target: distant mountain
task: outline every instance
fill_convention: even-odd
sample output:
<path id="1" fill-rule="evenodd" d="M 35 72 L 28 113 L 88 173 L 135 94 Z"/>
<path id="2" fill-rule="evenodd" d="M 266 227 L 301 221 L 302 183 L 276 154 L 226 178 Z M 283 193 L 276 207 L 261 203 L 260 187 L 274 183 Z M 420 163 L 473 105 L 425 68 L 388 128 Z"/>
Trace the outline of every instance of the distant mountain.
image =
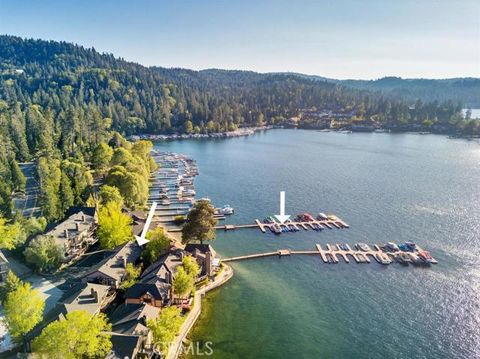
<path id="1" fill-rule="evenodd" d="M 465 107 L 476 108 L 480 108 L 480 78 L 473 78 L 469 77 L 463 78 L 439 79 L 404 79 L 400 77 L 386 77 L 375 80 L 338 80 L 319 76 L 296 73 L 289 73 L 302 78 L 331 83 L 340 84 L 352 88 L 373 91 L 378 91 L 392 98 L 401 98 L 412 101 L 419 99 L 425 102 L 436 101 L 440 102 L 449 100 L 462 103 Z"/>
<path id="2" fill-rule="evenodd" d="M 49 137 L 65 151 L 85 144 L 95 135 L 110 128 L 124 134 L 190 132 L 201 133 L 224 132 L 238 127 L 280 123 L 308 108 L 339 113 L 356 121 L 373 120 L 386 125 L 400 125 L 447 124 L 460 113 L 459 103 L 463 98 L 467 104 L 474 105 L 474 99 L 479 100 L 479 79 L 436 80 L 407 80 L 388 78 L 375 81 L 342 81 L 294 73 L 262 73 L 213 69 L 198 71 L 174 68 L 148 67 L 71 43 L 30 39 L 11 36 L 0 36 L 0 142 L 6 143 L 24 158 L 35 153 L 43 142 Z M 453 100 L 448 103 L 428 103 L 436 99 Z M 412 108 L 418 96 L 424 101 Z"/>

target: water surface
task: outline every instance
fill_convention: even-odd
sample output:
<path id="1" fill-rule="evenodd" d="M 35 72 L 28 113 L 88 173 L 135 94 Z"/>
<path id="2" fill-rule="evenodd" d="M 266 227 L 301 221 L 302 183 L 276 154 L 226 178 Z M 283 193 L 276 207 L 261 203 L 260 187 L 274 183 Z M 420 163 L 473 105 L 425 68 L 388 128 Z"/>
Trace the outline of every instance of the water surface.
<path id="1" fill-rule="evenodd" d="M 312 231 L 276 236 L 251 229 L 219 233 L 214 247 L 223 257 L 286 248 L 313 250 L 315 243 L 376 243 L 414 241 L 431 252 L 440 263 L 430 268 L 402 267 L 398 265 L 382 266 L 378 263 L 325 265 L 318 257 L 294 256 L 287 258 L 268 258 L 234 263 L 235 276 L 227 285 L 207 296 L 201 318 L 191 335 L 192 340 L 213 341 L 214 358 L 469 358 L 480 356 L 480 144 L 433 135 L 395 134 L 345 134 L 295 130 L 273 130 L 250 137 L 219 140 L 192 140 L 158 143 L 157 148 L 188 154 L 198 161 L 200 173 L 196 180 L 197 196 L 209 196 L 216 205 L 231 204 L 237 212 L 227 223 L 251 223 L 254 219 L 277 213 L 279 190 L 286 190 L 288 215 L 305 211 L 334 213 L 351 225 L 349 230 Z"/>

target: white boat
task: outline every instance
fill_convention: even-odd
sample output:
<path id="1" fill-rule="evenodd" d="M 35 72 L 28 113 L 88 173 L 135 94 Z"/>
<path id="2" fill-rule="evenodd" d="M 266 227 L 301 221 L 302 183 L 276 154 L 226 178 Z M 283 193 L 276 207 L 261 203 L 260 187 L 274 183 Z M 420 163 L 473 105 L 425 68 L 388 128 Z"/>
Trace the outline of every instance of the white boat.
<path id="1" fill-rule="evenodd" d="M 320 212 L 317 217 L 317 219 L 322 220 L 326 220 L 328 219 L 327 215 L 321 212 Z"/>
<path id="2" fill-rule="evenodd" d="M 228 205 L 226 205 L 222 208 L 219 208 L 217 209 L 219 214 L 226 215 L 232 215 L 234 212 L 234 208 Z"/>
<path id="3" fill-rule="evenodd" d="M 192 189 L 185 189 L 187 190 L 183 190 L 183 195 L 186 196 L 195 196 L 196 192 Z"/>
<path id="4" fill-rule="evenodd" d="M 394 252 L 395 252 L 399 251 L 399 247 L 393 242 L 388 242 L 386 246 L 389 249 Z"/>
<path id="5" fill-rule="evenodd" d="M 367 252 L 371 250 L 369 246 L 367 244 L 363 243 L 357 243 L 357 247 L 362 251 L 363 251 Z"/>
<path id="6" fill-rule="evenodd" d="M 377 252 L 376 255 L 377 260 L 382 264 L 385 265 L 390 264 L 391 262 L 390 258 L 386 254 L 379 252 Z"/>

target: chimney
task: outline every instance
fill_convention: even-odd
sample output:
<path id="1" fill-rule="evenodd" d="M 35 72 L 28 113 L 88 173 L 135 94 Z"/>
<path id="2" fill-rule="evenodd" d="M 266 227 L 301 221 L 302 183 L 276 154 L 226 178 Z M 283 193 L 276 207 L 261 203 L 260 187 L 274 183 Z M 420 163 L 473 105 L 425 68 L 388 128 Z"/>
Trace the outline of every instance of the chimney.
<path id="1" fill-rule="evenodd" d="M 68 229 L 65 229 L 64 232 L 64 237 L 68 239 L 69 237 Z"/>
<path id="2" fill-rule="evenodd" d="M 172 284 L 171 283 L 171 277 L 169 272 L 166 272 L 165 275 L 165 279 L 166 283 Z"/>
<path id="3" fill-rule="evenodd" d="M 98 292 L 93 288 L 91 288 L 91 295 L 95 302 L 96 303 L 98 303 Z"/>
<path id="4" fill-rule="evenodd" d="M 75 222 L 75 228 L 78 233 L 79 230 L 79 223 L 77 222 Z"/>
<path id="5" fill-rule="evenodd" d="M 205 257 L 205 269 L 206 275 L 210 277 L 213 273 L 212 272 L 212 253 L 209 251 L 207 251 Z"/>
<path id="6" fill-rule="evenodd" d="M 82 219 L 82 223 L 85 223 L 86 219 L 85 220 L 85 216 L 82 212 L 81 221 Z"/>
<path id="7" fill-rule="evenodd" d="M 124 255 L 121 259 L 122 259 L 123 268 L 126 268 L 127 264 L 127 259 Z"/>

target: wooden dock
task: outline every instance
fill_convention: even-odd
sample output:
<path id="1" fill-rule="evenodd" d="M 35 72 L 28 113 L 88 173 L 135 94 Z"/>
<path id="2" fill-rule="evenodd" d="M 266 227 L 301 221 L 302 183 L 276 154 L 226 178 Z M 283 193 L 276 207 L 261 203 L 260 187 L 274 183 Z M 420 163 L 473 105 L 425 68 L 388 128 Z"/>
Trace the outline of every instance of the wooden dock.
<path id="1" fill-rule="evenodd" d="M 222 262 L 227 262 L 243 260 L 250 259 L 266 257 L 273 256 L 280 256 L 278 257 L 285 256 L 289 256 L 293 253 L 288 249 L 280 249 L 280 250 L 273 252 L 260 253 L 248 255 L 234 257 L 222 259 Z"/>
<path id="2" fill-rule="evenodd" d="M 215 229 L 220 230 L 226 230 L 224 231 L 246 228 L 259 228 L 262 233 L 266 233 L 267 229 L 273 232 L 272 228 L 275 224 L 281 227 L 279 228 L 292 227 L 299 229 L 310 230 L 316 230 L 320 231 L 324 229 L 331 229 L 335 228 L 340 229 L 345 229 L 350 227 L 343 221 L 338 218 L 334 220 L 318 220 L 306 222 L 287 222 L 283 224 L 277 223 L 263 223 L 258 219 L 256 219 L 254 224 L 237 225 L 235 224 L 216 226 Z M 322 229 L 316 229 L 315 226 L 318 226 Z"/>
<path id="3" fill-rule="evenodd" d="M 371 263 L 371 257 L 377 262 L 383 264 L 389 264 L 394 262 L 394 258 L 402 253 L 408 254 L 413 252 L 398 251 L 396 252 L 383 252 L 378 245 L 374 245 L 374 249 L 368 251 L 354 250 L 348 245 L 346 245 L 347 250 L 341 248 L 339 244 L 334 245 L 326 244 L 326 249 L 323 249 L 320 244 L 316 244 L 316 250 L 298 250 L 282 249 L 272 252 L 259 253 L 227 258 L 222 259 L 222 262 L 228 262 L 250 259 L 275 256 L 306 255 L 319 255 L 323 262 L 326 263 L 336 264 L 340 262 L 338 258 L 342 258 L 343 262 L 350 263 L 350 259 L 352 259 L 357 263 Z M 417 246 L 417 253 L 424 250 Z M 434 258 L 431 264 L 436 264 L 437 262 Z"/>
<path id="4" fill-rule="evenodd" d="M 284 224 L 277 224 L 281 227 L 291 226 L 295 227 L 299 229 L 308 230 L 315 230 L 314 224 L 320 225 L 323 229 L 327 228 L 330 229 L 334 228 L 343 229 L 349 228 L 348 224 L 340 220 L 329 220 L 321 221 L 315 220 L 317 221 L 303 222 L 288 222 Z M 231 230 L 250 228 L 259 228 L 263 233 L 267 233 L 267 229 L 273 232 L 272 228 L 276 223 L 263 223 L 256 218 L 255 223 L 251 224 L 239 224 L 241 225 L 233 224 L 228 224 L 215 226 L 215 230 L 233 231 Z M 169 229 L 169 232 L 179 232 L 182 230 L 179 228 Z M 157 209 L 158 212 L 160 212 L 164 209 Z"/>

